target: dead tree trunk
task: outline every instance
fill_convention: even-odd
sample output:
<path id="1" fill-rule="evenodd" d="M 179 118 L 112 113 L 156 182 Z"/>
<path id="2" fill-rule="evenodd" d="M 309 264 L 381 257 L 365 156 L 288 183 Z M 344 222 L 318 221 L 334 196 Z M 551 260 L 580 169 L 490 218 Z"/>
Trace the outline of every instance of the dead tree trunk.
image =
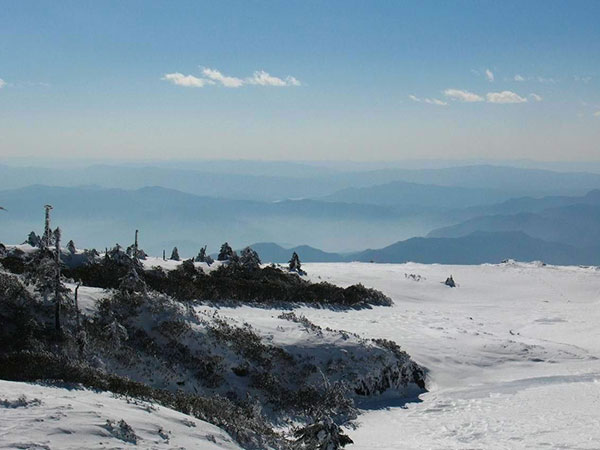
<path id="1" fill-rule="evenodd" d="M 78 302 L 78 290 L 81 284 L 79 282 L 75 288 L 74 295 L 74 300 L 75 302 L 76 314 L 77 328 L 79 331 L 80 327 L 80 312 Z"/>
<path id="2" fill-rule="evenodd" d="M 61 303 L 60 280 L 61 273 L 60 268 L 60 243 L 61 233 L 59 228 L 57 228 L 54 233 L 56 249 L 55 252 L 56 273 L 55 286 L 55 330 L 60 334 L 62 330 L 61 323 Z"/>

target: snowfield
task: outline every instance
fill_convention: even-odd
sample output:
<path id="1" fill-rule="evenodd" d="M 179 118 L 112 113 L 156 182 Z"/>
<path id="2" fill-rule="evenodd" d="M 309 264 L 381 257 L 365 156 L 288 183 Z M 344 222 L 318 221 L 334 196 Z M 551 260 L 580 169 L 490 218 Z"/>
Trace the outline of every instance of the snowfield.
<path id="1" fill-rule="evenodd" d="M 403 402 L 383 398 L 359 417 L 357 430 L 347 430 L 354 443 L 353 449 L 506 449 L 543 448 L 600 449 L 600 269 L 592 268 L 545 266 L 539 263 L 508 263 L 498 265 L 460 266 L 409 264 L 328 263 L 303 265 L 313 281 L 327 281 L 344 286 L 359 282 L 382 291 L 394 300 L 395 306 L 359 310 L 337 311 L 326 309 L 302 308 L 295 310 L 319 326 L 356 332 L 364 337 L 393 339 L 419 363 L 428 368 L 428 393 L 420 395 L 420 402 Z M 248 322 L 258 329 L 267 329 L 270 318 L 276 317 L 280 311 L 243 306 L 239 308 L 220 308 L 219 314 Z M 449 289 L 442 282 L 452 274 L 459 287 Z"/>
<path id="2" fill-rule="evenodd" d="M 385 338 L 397 342 L 416 362 L 428 368 L 427 393 L 403 400 L 386 394 L 363 404 L 356 428 L 346 430 L 355 443 L 349 449 L 600 449 L 600 270 L 595 267 L 562 267 L 531 263 L 509 262 L 495 265 L 459 266 L 414 264 L 316 263 L 303 265 L 312 281 L 328 281 L 343 287 L 357 283 L 380 290 L 393 299 L 394 306 L 355 310 L 339 310 L 302 307 L 293 310 L 298 317 L 303 315 L 316 325 L 356 333 L 365 338 Z M 211 425 L 163 407 L 116 398 L 112 394 L 0 381 L 0 448 L 203 448 L 238 448 L 227 434 Z M 219 317 L 238 323 L 249 322 L 260 334 L 281 345 L 317 347 L 324 342 L 307 340 L 301 326 L 279 318 L 283 310 L 246 306 L 216 307 L 204 304 L 196 309 L 206 316 L 217 310 Z M 102 289 L 81 287 L 78 294 L 82 313 L 93 313 L 96 300 L 107 294 Z M 138 437 L 137 445 L 130 441 L 118 422 L 123 419 Z M 178 262 L 154 260 L 146 262 L 175 268 Z M 442 283 L 451 274 L 459 287 L 449 288 Z"/>

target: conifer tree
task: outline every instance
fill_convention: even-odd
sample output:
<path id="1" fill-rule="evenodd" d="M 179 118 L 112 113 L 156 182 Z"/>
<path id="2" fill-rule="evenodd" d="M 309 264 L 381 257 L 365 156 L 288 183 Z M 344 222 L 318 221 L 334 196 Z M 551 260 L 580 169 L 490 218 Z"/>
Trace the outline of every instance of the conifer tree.
<path id="1" fill-rule="evenodd" d="M 255 270 L 260 268 L 261 261 L 259 256 L 257 252 L 249 247 L 247 247 L 242 250 L 240 258 L 240 262 L 243 268 L 247 270 Z"/>
<path id="2" fill-rule="evenodd" d="M 227 242 L 225 242 L 221 247 L 218 255 L 217 260 L 222 261 L 227 261 L 233 258 L 234 252 L 233 250 Z"/>
<path id="3" fill-rule="evenodd" d="M 33 247 L 42 247 L 42 239 L 33 231 L 31 231 L 27 239 L 24 243 L 28 244 Z"/>
<path id="4" fill-rule="evenodd" d="M 288 265 L 288 270 L 302 274 L 303 272 L 301 268 L 301 263 L 298 254 L 294 251 Z"/>
<path id="5" fill-rule="evenodd" d="M 45 210 L 45 223 L 44 234 L 41 242 L 43 247 L 50 247 L 52 240 L 52 231 L 50 227 L 50 211 L 54 208 L 48 204 L 44 206 Z"/>
<path id="6" fill-rule="evenodd" d="M 195 259 L 196 262 L 206 262 L 206 256 L 207 258 L 206 251 L 206 244 L 205 246 L 201 248 L 198 254 Z"/>
<path id="7" fill-rule="evenodd" d="M 129 270 L 127 274 L 122 278 L 119 287 L 120 291 L 124 293 L 132 293 L 137 292 L 141 293 L 145 295 L 147 291 L 147 287 L 145 282 L 139 275 L 135 267 L 135 265 L 131 265 Z"/>
<path id="8" fill-rule="evenodd" d="M 171 254 L 170 260 L 179 261 L 180 261 L 180 258 L 177 247 L 174 247 Z"/>
<path id="9" fill-rule="evenodd" d="M 67 245 L 67 247 L 68 251 L 72 254 L 75 254 L 76 252 L 76 247 L 73 241 L 74 240 L 70 240 Z"/>

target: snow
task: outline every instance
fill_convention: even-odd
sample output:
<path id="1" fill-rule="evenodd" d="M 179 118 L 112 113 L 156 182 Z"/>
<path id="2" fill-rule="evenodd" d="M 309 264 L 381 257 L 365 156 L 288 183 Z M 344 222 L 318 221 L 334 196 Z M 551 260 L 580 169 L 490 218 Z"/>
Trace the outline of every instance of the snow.
<path id="1" fill-rule="evenodd" d="M 597 268 L 545 266 L 541 263 L 509 263 L 499 265 L 459 266 L 414 264 L 315 263 L 303 265 L 312 281 L 327 281 L 344 286 L 360 282 L 369 287 L 380 289 L 394 300 L 395 306 L 359 310 L 337 311 L 327 309 L 301 308 L 295 311 L 318 325 L 357 333 L 364 337 L 393 339 L 418 362 L 429 369 L 428 393 L 420 395 L 421 401 L 367 410 L 358 418 L 359 428 L 347 431 L 355 443 L 352 449 L 441 449 L 600 448 L 600 327 L 600 272 Z M 219 315 L 247 322 L 265 331 L 278 325 L 273 320 L 279 311 L 244 306 L 237 308 L 219 308 Z M 451 289 L 442 283 L 451 274 L 459 286 Z"/>
<path id="2" fill-rule="evenodd" d="M 93 315 L 96 310 L 96 302 L 104 298 L 108 298 L 111 294 L 110 290 L 102 289 L 103 288 L 90 287 L 81 285 L 78 290 L 78 304 L 81 313 L 85 315 Z M 73 297 L 77 284 L 75 283 L 65 283 L 65 285 L 72 293 L 71 297 Z"/>
<path id="3" fill-rule="evenodd" d="M 142 449 L 187 449 L 200 448 L 210 450 L 240 449 L 226 433 L 212 425 L 164 407 L 136 400 L 118 398 L 109 393 L 99 393 L 83 389 L 69 389 L 25 383 L 12 382 L 0 380 L 0 449 L 104 449 L 108 448 L 115 449 L 135 448 Z M 134 434 L 124 432 L 128 424 Z M 125 426 L 118 426 L 121 419 L 125 421 Z"/>
<path id="4" fill-rule="evenodd" d="M 355 443 L 351 449 L 510 449 L 541 448 L 600 449 L 600 270 L 595 267 L 567 267 L 509 261 L 505 264 L 472 266 L 428 265 L 421 264 L 311 263 L 303 265 L 312 281 L 327 281 L 343 286 L 359 283 L 381 290 L 393 299 L 394 306 L 357 310 L 336 310 L 301 307 L 294 310 L 297 316 L 303 315 L 318 326 L 353 332 L 365 338 L 386 338 L 397 342 L 416 362 L 428 368 L 428 392 L 405 404 L 384 396 L 365 405 L 356 429 L 346 431 Z M 54 448 L 126 447 L 131 445 L 109 434 L 105 420 L 125 420 L 140 438 L 138 448 L 235 448 L 221 430 L 163 407 L 151 412 L 140 406 L 103 394 L 0 381 L 0 448 L 14 448 L 17 443 L 36 443 Z M 301 325 L 278 318 L 283 310 L 243 306 L 218 308 L 218 316 L 249 324 L 279 345 L 344 344 L 334 335 L 321 342 L 314 336 L 308 338 Z M 84 313 L 93 311 L 94 301 L 108 294 L 101 289 L 80 287 L 79 300 Z M 42 400 L 42 405 L 17 408 L 2 408 L 2 399 L 14 401 L 21 395 Z M 181 263 L 150 257 L 144 264 L 148 267 L 159 264 L 169 270 Z M 221 447 L 215 446 L 204 437 L 212 433 L 222 437 Z M 159 427 L 172 432 L 168 445 L 158 434 Z M 459 287 L 449 288 L 442 283 L 451 274 Z M 208 315 L 217 308 L 205 305 L 197 308 Z M 196 427 L 185 426 L 186 420 L 196 423 Z"/>

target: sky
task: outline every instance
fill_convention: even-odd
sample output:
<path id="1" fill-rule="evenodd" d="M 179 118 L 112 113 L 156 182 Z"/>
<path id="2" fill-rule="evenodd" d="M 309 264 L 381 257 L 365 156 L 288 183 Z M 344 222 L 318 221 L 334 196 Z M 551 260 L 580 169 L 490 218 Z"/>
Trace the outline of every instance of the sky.
<path id="1" fill-rule="evenodd" d="M 397 161 L 404 159 L 524 158 L 553 161 L 600 160 L 600 1 L 591 1 L 291 1 L 59 1 L 12 0 L 0 5 L 0 157 L 164 159 L 224 159 Z"/>

